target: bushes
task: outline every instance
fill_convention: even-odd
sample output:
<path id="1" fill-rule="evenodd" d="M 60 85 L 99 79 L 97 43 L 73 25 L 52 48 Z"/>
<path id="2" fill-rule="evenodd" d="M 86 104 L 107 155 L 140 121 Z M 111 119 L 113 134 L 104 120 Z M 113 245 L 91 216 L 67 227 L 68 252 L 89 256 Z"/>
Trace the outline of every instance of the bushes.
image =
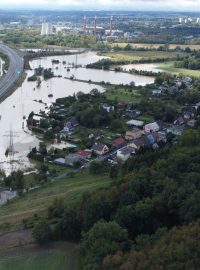
<path id="1" fill-rule="evenodd" d="M 32 76 L 28 77 L 28 79 L 27 80 L 31 82 L 36 81 L 37 80 L 37 76 L 35 74 Z"/>
<path id="2" fill-rule="evenodd" d="M 32 234 L 34 239 L 40 244 L 43 244 L 49 241 L 51 237 L 51 230 L 49 225 L 48 222 L 44 220 L 41 220 L 35 224 L 33 228 Z"/>

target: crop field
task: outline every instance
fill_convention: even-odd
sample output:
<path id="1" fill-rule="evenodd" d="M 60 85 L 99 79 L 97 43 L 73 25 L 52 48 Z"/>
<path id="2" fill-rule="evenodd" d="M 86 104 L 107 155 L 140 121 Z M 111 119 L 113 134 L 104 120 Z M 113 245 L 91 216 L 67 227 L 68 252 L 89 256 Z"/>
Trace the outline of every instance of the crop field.
<path id="1" fill-rule="evenodd" d="M 136 49 L 140 48 L 153 49 L 157 49 L 161 46 L 164 46 L 164 44 L 150 44 L 142 43 L 138 43 L 136 44 L 130 44 L 132 48 L 138 48 Z M 170 44 L 169 47 L 171 49 L 175 49 L 177 47 L 181 47 L 179 48 L 184 49 L 188 47 L 192 50 L 200 50 L 200 45 L 183 44 Z M 120 48 L 124 48 L 127 44 L 128 43 L 113 43 L 112 46 L 113 47 L 118 45 Z"/>
<path id="2" fill-rule="evenodd" d="M 163 59 L 174 59 L 178 56 L 183 57 L 188 55 L 188 53 L 182 52 L 178 52 L 152 51 L 132 51 L 134 52 L 127 51 L 123 51 L 121 52 L 114 52 L 104 53 L 103 55 L 107 57 L 109 57 L 114 61 L 134 61 L 145 60 L 152 59 L 150 60 Z"/>
<path id="3" fill-rule="evenodd" d="M 0 270 L 62 270 L 60 269 L 67 270 L 76 270 L 76 254 L 75 250 L 76 246 L 70 243 L 62 243 L 54 243 L 44 247 L 33 246 L 27 247 L 21 247 L 3 252 L 0 253 Z"/>
<path id="4" fill-rule="evenodd" d="M 47 184 L 26 194 L 22 196 L 12 200 L 6 204 L 0 207 L 0 229 L 5 231 L 6 227 L 11 228 L 21 228 L 23 219 L 31 217 L 35 214 L 40 214 L 45 215 L 47 209 L 49 205 L 53 202 L 55 198 L 63 198 L 68 203 L 72 203 L 81 197 L 84 193 L 88 191 L 92 191 L 106 187 L 110 185 L 111 179 L 107 176 L 93 176 L 86 172 L 76 175 L 70 178 L 65 178 L 52 183 Z"/>

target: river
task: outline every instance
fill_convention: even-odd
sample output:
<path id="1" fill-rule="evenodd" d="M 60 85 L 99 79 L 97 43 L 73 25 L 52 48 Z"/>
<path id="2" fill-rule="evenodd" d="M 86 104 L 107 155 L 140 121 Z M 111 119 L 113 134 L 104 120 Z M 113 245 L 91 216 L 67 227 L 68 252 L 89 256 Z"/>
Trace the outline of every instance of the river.
<path id="1" fill-rule="evenodd" d="M 118 73 L 111 71 L 96 70 L 80 68 L 76 69 L 70 69 L 69 73 L 62 61 L 66 61 L 66 64 L 71 63 L 76 61 L 76 55 L 68 55 L 64 56 L 45 57 L 41 59 L 37 59 L 30 62 L 30 66 L 34 69 L 40 65 L 46 68 L 53 68 L 55 75 L 60 75 L 64 77 L 60 78 L 56 77 L 44 82 L 43 80 L 40 89 L 36 88 L 36 82 L 28 82 L 26 78 L 22 85 L 15 92 L 0 104 L 0 114 L 1 118 L 0 123 L 0 168 L 9 173 L 11 169 L 15 169 L 20 168 L 25 169 L 30 167 L 30 163 L 26 157 L 31 148 L 38 145 L 39 141 L 35 136 L 32 136 L 26 127 L 26 120 L 22 120 L 25 115 L 26 119 L 32 110 L 33 111 L 38 114 L 40 110 L 44 110 L 45 105 L 34 101 L 35 100 L 41 100 L 48 104 L 52 103 L 57 98 L 72 95 L 80 91 L 86 93 L 90 92 L 94 87 L 100 90 L 98 91 L 104 91 L 103 87 L 92 84 L 84 83 L 76 81 L 72 81 L 64 78 L 73 75 L 78 79 L 98 81 L 102 81 L 102 80 L 117 84 L 120 83 L 129 83 L 133 81 L 138 85 L 143 85 L 154 82 L 154 78 L 142 76 L 137 76 L 124 73 Z M 89 52 L 78 55 L 77 62 L 80 65 L 84 65 L 95 62 L 102 58 L 94 52 Z M 15 151 L 14 162 L 10 162 L 11 158 L 5 156 L 6 149 L 10 144 L 10 130 L 12 130 L 13 136 L 13 142 Z M 61 63 L 57 65 L 52 65 L 52 59 L 58 59 Z M 33 71 L 27 71 L 27 77 L 33 75 Z M 47 97 L 51 93 L 53 94 L 53 98 Z M 22 128 L 23 121 L 25 126 L 24 131 Z"/>

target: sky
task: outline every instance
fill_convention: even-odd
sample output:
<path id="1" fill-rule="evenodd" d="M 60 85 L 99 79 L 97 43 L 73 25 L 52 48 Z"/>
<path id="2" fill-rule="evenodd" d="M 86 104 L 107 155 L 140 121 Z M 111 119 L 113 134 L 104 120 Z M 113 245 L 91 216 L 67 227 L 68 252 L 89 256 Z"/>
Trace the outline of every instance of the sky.
<path id="1" fill-rule="evenodd" d="M 31 8 L 38 9 L 36 8 L 49 9 L 66 9 L 93 10 L 112 10 L 116 9 L 133 10 L 157 10 L 192 11 L 196 11 L 200 12 L 200 0 L 0 0 L 0 7 L 3 8 Z"/>

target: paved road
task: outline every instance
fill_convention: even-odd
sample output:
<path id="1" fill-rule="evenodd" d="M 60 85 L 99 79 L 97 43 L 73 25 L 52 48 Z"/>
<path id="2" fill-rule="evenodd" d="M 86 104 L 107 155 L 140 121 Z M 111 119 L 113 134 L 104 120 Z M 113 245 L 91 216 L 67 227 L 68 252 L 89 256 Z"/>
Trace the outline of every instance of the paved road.
<path id="1" fill-rule="evenodd" d="M 0 79 L 0 98 L 4 96 L 16 82 L 20 77 L 23 72 L 24 64 L 23 58 L 14 50 L 3 44 L 0 44 L 0 52 L 7 55 L 9 59 L 9 67 L 7 73 L 3 75 Z"/>

